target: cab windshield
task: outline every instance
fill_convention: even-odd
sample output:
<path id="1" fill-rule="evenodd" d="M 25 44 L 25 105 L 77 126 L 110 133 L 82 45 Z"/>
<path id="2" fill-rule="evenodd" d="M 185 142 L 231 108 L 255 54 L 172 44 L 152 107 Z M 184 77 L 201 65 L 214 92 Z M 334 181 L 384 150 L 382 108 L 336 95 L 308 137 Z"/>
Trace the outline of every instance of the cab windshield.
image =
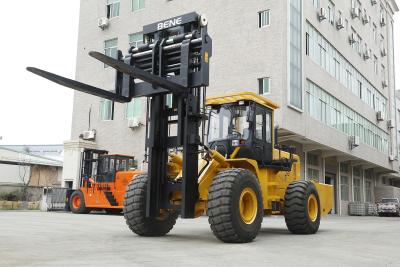
<path id="1" fill-rule="evenodd" d="M 210 111 L 209 118 L 208 141 L 209 143 L 214 141 L 230 139 L 241 139 L 247 140 L 249 137 L 249 123 L 247 120 L 247 115 L 249 111 L 249 106 L 244 105 L 239 107 L 236 103 L 232 105 L 225 105 L 218 107 L 213 107 Z"/>

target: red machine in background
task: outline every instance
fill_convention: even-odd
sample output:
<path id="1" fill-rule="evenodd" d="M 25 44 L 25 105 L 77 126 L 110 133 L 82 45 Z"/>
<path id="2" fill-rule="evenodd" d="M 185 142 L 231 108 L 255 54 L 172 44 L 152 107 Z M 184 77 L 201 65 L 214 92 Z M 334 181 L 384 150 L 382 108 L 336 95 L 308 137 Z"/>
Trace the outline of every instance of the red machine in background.
<path id="1" fill-rule="evenodd" d="M 142 171 L 138 170 L 133 156 L 113 154 L 108 154 L 109 151 L 88 149 L 83 152 L 82 160 L 80 188 L 72 192 L 67 200 L 68 201 L 70 210 L 74 213 L 88 213 L 92 210 L 104 210 L 108 213 L 114 214 L 121 213 L 127 185 L 137 174 L 142 173 Z"/>

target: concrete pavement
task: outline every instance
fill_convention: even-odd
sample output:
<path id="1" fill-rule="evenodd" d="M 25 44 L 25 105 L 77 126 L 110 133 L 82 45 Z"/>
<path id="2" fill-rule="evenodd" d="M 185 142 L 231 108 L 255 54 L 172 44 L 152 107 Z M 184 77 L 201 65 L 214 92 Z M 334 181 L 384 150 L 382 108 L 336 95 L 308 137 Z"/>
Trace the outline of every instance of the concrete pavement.
<path id="1" fill-rule="evenodd" d="M 175 227 L 168 236 L 159 238 L 143 238 L 131 233 L 125 223 L 123 216 L 114 216 L 98 214 L 76 215 L 77 214 L 27 211 L 0 211 L 0 266 L 400 266 L 400 218 L 358 217 L 342 217 L 330 216 L 323 219 L 320 230 L 316 235 L 304 236 L 293 235 L 288 232 L 282 217 L 265 217 L 261 231 L 253 243 L 245 244 L 223 244 L 214 237 L 208 225 L 206 216 L 192 221 L 179 219 Z"/>

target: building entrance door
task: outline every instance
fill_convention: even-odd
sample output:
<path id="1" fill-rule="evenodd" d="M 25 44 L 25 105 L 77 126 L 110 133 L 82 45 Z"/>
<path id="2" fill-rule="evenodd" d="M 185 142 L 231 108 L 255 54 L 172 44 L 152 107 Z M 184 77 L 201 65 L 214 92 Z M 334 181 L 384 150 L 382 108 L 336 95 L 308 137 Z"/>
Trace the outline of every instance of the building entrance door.
<path id="1" fill-rule="evenodd" d="M 337 213 L 336 208 L 336 202 L 337 204 L 336 198 L 337 194 L 336 193 L 336 186 L 335 179 L 336 181 L 335 175 L 331 174 L 326 174 L 325 177 L 325 184 L 328 184 L 333 186 L 334 190 L 334 199 L 332 211 L 331 210 L 330 214 L 335 214 Z"/>

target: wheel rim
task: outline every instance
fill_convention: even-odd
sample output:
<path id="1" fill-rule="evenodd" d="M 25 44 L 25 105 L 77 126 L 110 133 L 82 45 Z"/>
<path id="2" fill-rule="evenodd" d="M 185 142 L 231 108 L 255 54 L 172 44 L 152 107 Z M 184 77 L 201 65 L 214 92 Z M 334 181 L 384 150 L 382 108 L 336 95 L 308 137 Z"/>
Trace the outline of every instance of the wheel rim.
<path id="1" fill-rule="evenodd" d="M 81 204 L 81 200 L 79 196 L 77 195 L 75 196 L 74 196 L 72 200 L 72 204 L 73 208 L 77 209 L 79 208 Z"/>
<path id="2" fill-rule="evenodd" d="M 316 198 L 314 194 L 311 194 L 308 199 L 308 216 L 311 221 L 316 221 L 318 216 L 318 203 Z"/>
<path id="3" fill-rule="evenodd" d="M 256 194 L 254 190 L 248 187 L 247 186 L 242 192 L 240 196 L 239 203 L 240 216 L 243 222 L 247 224 L 249 224 L 253 223 L 256 217 L 258 207 Z"/>

